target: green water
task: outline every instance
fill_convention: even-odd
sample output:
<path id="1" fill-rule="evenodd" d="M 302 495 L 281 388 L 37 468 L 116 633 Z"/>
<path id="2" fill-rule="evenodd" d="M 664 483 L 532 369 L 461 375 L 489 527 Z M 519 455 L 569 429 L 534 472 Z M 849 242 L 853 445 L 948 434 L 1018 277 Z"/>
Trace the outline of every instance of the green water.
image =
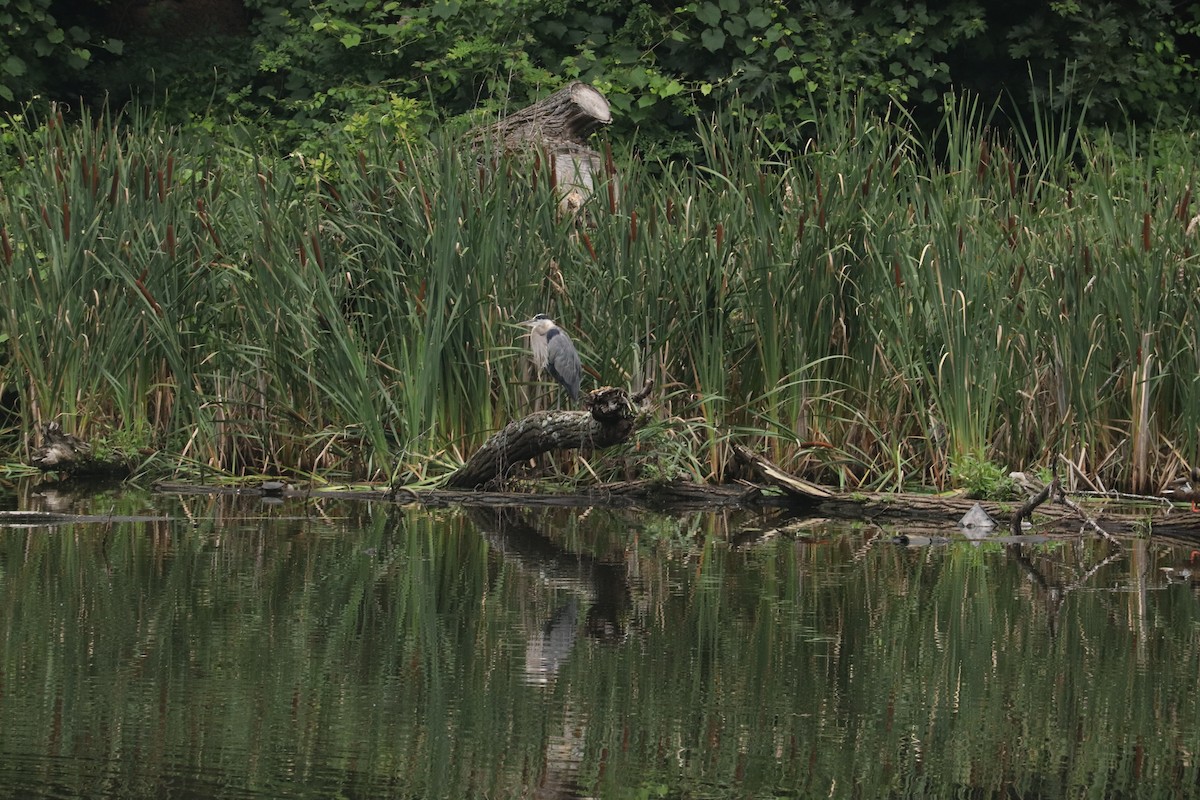
<path id="1" fill-rule="evenodd" d="M 1189 547 L 1151 540 L 1131 541 L 1115 559 L 1104 543 L 1085 538 L 1018 546 L 962 541 L 917 549 L 892 542 L 898 530 L 825 523 L 796 535 L 761 535 L 773 522 L 751 514 L 668 517 L 628 511 L 429 511 L 387 505 L 245 501 L 121 494 L 67 504 L 76 511 L 163 515 L 160 522 L 0 528 L 0 797 L 126 798 L 893 797 L 1184 797 L 1200 793 L 1200 607 L 1191 583 L 1169 583 L 1161 567 L 1186 563 Z"/>

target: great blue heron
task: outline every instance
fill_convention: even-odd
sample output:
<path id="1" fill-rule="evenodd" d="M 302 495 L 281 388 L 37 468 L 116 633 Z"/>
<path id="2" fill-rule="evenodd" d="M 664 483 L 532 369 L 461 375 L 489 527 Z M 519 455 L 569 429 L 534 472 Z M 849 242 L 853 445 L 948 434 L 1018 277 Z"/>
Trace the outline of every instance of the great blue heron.
<path id="1" fill-rule="evenodd" d="M 533 360 L 538 370 L 548 370 L 552 376 L 567 392 L 573 401 L 578 401 L 582 371 L 580 359 L 575 348 L 568 335 L 552 320 L 542 313 L 519 324 L 530 329 L 529 337 Z"/>

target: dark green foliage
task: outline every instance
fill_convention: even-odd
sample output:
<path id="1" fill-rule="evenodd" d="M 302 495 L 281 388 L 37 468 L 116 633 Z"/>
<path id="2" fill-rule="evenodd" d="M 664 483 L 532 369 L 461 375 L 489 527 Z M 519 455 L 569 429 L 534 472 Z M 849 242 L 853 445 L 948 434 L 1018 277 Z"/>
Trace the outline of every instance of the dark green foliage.
<path id="1" fill-rule="evenodd" d="M 99 50 L 120 55 L 124 44 L 118 39 L 105 37 L 98 30 L 96 11 L 106 2 L 77 4 L 40 0 L 0 0 L 0 98 L 0 109 L 31 100 L 40 95 L 57 93 L 88 66 Z"/>
<path id="2" fill-rule="evenodd" d="M 524 104 L 575 77 L 598 86 L 612 101 L 618 137 L 639 131 L 641 146 L 662 155 L 696 150 L 693 120 L 736 109 L 773 141 L 792 145 L 802 122 L 838 94 L 852 90 L 877 109 L 897 99 L 912 109 L 918 120 L 935 119 L 945 91 L 968 88 L 987 100 L 1004 95 L 1023 114 L 1035 103 L 1055 108 L 1089 99 L 1091 122 L 1182 118 L 1200 104 L 1195 58 L 1200 48 L 1200 4 L 1144 0 L 1133 4 L 962 0 L 941 4 L 872 0 L 841 2 L 762 0 L 700 0 L 679 5 L 618 0 L 559 0 L 555 2 L 454 0 L 412 5 L 394 0 L 244 0 L 244 20 L 221 31 L 186 17 L 194 11 L 188 3 L 144 5 L 152 22 L 115 13 L 132 3 L 70 5 L 43 0 L 18 3 L 0 0 L 0 21 L 37 32 L 0 41 L 0 100 L 13 107 L 37 98 L 118 102 L 134 96 L 172 110 L 176 119 L 243 117 L 268 123 L 284 144 L 313 151 L 312 140 L 334 129 L 357 130 L 380 120 L 395 134 L 423 133 L 438 120 L 462 116 L 465 124 Z"/>

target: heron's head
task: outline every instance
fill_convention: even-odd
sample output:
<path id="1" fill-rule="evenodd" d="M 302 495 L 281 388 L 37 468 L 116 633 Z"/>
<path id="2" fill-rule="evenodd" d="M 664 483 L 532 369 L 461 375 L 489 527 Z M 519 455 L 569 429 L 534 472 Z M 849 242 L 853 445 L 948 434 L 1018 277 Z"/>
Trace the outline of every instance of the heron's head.
<path id="1" fill-rule="evenodd" d="M 533 335 L 540 336 L 544 336 L 551 330 L 557 327 L 553 320 L 549 318 L 544 314 L 537 314 L 531 319 L 518 323 L 521 326 L 528 327 Z"/>

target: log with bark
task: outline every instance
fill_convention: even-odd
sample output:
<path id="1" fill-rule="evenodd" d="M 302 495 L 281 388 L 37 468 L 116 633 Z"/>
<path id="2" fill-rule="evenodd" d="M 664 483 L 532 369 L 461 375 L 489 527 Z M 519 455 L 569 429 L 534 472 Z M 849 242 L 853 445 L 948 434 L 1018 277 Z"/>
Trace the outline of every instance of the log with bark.
<path id="1" fill-rule="evenodd" d="M 488 147 L 503 152 L 526 152 L 543 153 L 550 159 L 559 193 L 560 208 L 572 212 L 579 210 L 594 192 L 603 174 L 604 162 L 601 154 L 587 145 L 587 138 L 599 128 L 612 122 L 610 106 L 601 92 L 587 84 L 575 81 L 534 103 L 473 132 L 472 143 L 478 148 Z"/>
<path id="2" fill-rule="evenodd" d="M 627 441 L 633 433 L 646 419 L 642 406 L 652 386 L 648 380 L 641 390 L 632 396 L 621 388 L 607 387 L 591 391 L 584 400 L 586 410 L 542 411 L 512 422 L 482 445 L 448 480 L 446 485 L 453 489 L 475 489 L 498 484 L 517 467 L 544 453 L 556 451 L 602 449 Z"/>

